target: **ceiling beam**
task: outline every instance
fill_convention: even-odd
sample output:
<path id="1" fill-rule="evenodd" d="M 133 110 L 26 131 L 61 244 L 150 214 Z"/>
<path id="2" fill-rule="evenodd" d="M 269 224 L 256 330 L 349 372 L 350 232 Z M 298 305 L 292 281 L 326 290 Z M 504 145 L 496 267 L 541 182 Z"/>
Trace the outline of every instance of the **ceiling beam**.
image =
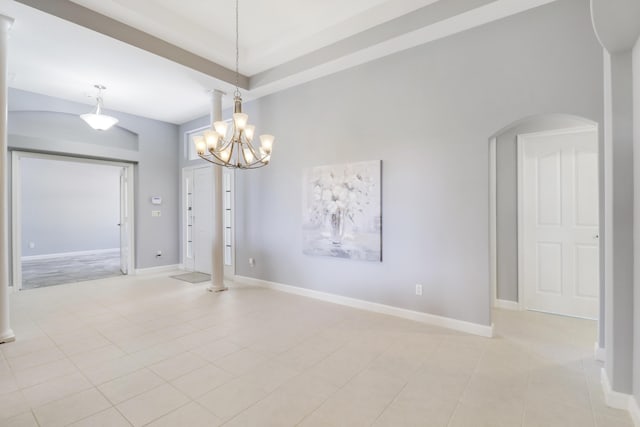
<path id="1" fill-rule="evenodd" d="M 300 84 L 392 54 L 442 38 L 552 2 L 557 0 L 443 0 L 432 3 L 401 16 L 385 22 L 279 65 L 251 76 L 250 81 L 251 92 L 256 98 Z"/>
<path id="2" fill-rule="evenodd" d="M 67 0 L 15 0 L 19 3 L 26 5 L 110 37 L 167 59 L 217 79 L 235 85 L 235 71 L 165 41 L 114 19 Z M 249 89 L 249 80 L 248 76 L 240 75 L 238 81 L 238 87 L 245 89 Z"/>

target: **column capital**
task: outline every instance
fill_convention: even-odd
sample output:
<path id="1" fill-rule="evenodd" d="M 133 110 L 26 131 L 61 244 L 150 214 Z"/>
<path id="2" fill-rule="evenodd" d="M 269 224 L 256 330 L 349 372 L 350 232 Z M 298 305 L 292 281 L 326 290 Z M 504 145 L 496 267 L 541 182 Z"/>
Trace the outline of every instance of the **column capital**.
<path id="1" fill-rule="evenodd" d="M 611 53 L 623 52 L 632 50 L 640 34 L 640 3 L 636 0 L 620 0 L 616 1 L 606 0 L 591 0 L 591 12 L 592 24 L 598 39 L 602 46 Z"/>
<path id="2" fill-rule="evenodd" d="M 8 32 L 11 28 L 15 20 L 11 17 L 4 15 L 0 14 L 0 31 Z"/>

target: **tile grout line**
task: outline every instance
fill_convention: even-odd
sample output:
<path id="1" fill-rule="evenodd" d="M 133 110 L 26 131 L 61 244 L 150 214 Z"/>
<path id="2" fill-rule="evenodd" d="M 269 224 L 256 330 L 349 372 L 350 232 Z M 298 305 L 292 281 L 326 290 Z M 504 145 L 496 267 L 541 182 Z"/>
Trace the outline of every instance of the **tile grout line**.
<path id="1" fill-rule="evenodd" d="M 290 381 L 301 376 L 305 373 L 304 370 L 291 378 L 286 382 L 282 384 L 277 387 L 271 392 L 262 398 L 247 407 L 227 420 L 224 420 L 222 425 L 226 424 L 239 416 L 244 412 L 255 406 L 260 402 L 267 398 L 270 395 L 286 385 Z M 323 358 L 319 360 L 310 366 L 305 369 L 308 370 L 309 368 L 317 365 L 341 349 L 343 347 L 340 347 L 331 352 L 326 354 Z M 299 343 L 299 345 L 303 344 L 306 341 L 308 341 L 317 336 L 320 335 L 321 331 L 319 331 L 306 339 Z M 306 416 L 315 411 L 315 409 L 308 414 L 304 416 L 300 422 L 302 422 Z M 318 407 L 322 405 L 328 398 L 327 397 Z M 278 354 L 286 352 L 286 350 Z M 222 386 L 222 385 L 216 388 L 216 389 Z M 291 347 L 292 349 L 295 345 Z M 336 391 L 340 389 L 338 388 Z"/>
<path id="2" fill-rule="evenodd" d="M 483 348 L 482 352 L 475 365 L 473 371 L 469 377 L 468 381 L 467 381 L 464 389 L 460 395 L 459 394 L 458 400 L 455 407 L 450 416 L 446 427 L 451 427 L 451 424 L 457 411 L 461 404 L 461 400 L 467 391 L 472 380 L 477 373 L 480 362 L 484 356 L 488 348 L 488 344 Z M 491 340 L 496 338 L 487 338 L 487 340 Z"/>
<path id="3" fill-rule="evenodd" d="M 527 370 L 527 380 L 525 389 L 524 402 L 524 406 L 523 411 L 521 417 L 521 427 L 524 427 L 525 425 L 527 410 L 528 405 L 527 404 L 528 400 L 528 396 L 531 385 L 532 378 L 533 374 L 532 357 L 529 353 L 527 356 L 529 366 Z M 527 347 L 528 353 L 531 349 Z"/>

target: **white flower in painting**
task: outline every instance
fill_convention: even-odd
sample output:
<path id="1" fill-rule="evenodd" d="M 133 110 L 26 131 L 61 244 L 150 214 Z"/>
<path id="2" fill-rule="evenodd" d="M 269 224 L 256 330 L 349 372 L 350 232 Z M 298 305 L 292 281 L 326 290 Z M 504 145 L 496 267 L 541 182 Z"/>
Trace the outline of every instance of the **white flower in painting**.
<path id="1" fill-rule="evenodd" d="M 333 175 L 330 173 L 326 173 L 320 178 L 319 183 L 319 185 L 324 188 L 332 187 L 333 183 Z"/>
<path id="2" fill-rule="evenodd" d="M 374 187 L 373 181 L 367 170 L 359 170 L 350 165 L 341 170 L 334 168 L 329 170 L 325 169 L 318 172 L 311 181 L 313 186 L 311 195 L 312 203 L 310 207 L 310 213 L 315 222 L 320 222 L 328 216 L 339 213 L 355 224 L 358 216 L 363 215 L 365 207 L 369 205 L 369 196 Z"/>
<path id="3" fill-rule="evenodd" d="M 332 191 L 334 199 L 335 200 L 346 200 L 348 196 L 348 192 L 347 188 L 343 185 L 338 185 L 340 186 L 334 186 Z"/>
<path id="4" fill-rule="evenodd" d="M 313 199 L 316 201 L 320 201 L 322 198 L 322 188 L 318 185 L 317 184 L 314 188 L 313 193 Z"/>

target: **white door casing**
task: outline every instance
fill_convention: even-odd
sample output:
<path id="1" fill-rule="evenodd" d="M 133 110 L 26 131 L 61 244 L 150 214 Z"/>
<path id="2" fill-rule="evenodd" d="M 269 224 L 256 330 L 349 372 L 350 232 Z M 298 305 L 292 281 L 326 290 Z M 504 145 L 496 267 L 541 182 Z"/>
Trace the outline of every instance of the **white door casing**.
<path id="1" fill-rule="evenodd" d="M 130 249 L 129 244 L 129 226 L 128 191 L 128 168 L 122 168 L 120 172 L 120 220 L 119 224 L 120 230 L 120 270 L 124 275 L 128 274 L 129 268 L 129 253 Z"/>
<path id="2" fill-rule="evenodd" d="M 126 251 L 126 269 L 128 274 L 135 265 L 135 249 L 134 196 L 134 165 L 130 163 L 75 157 L 71 157 L 33 152 L 12 151 L 11 159 L 12 169 L 12 187 L 11 200 L 12 217 L 11 224 L 12 246 L 12 283 L 13 289 L 22 289 L 22 264 L 21 260 L 22 248 L 22 227 L 21 204 L 22 195 L 21 176 L 21 159 L 26 158 L 31 158 L 68 161 L 97 164 L 119 167 L 126 171 L 124 183 L 126 194 L 121 193 L 121 207 L 125 206 L 126 233 L 124 237 L 127 244 L 125 248 L 121 248 L 121 254 Z M 121 191 L 123 182 L 121 177 Z M 122 202 L 124 196 L 125 203 Z"/>
<path id="3" fill-rule="evenodd" d="M 518 135 L 518 170 L 519 292 L 521 304 L 527 309 L 585 318 L 597 318 L 599 310 L 598 301 L 599 296 L 598 193 L 598 162 L 597 127 L 586 127 L 552 132 Z"/>

